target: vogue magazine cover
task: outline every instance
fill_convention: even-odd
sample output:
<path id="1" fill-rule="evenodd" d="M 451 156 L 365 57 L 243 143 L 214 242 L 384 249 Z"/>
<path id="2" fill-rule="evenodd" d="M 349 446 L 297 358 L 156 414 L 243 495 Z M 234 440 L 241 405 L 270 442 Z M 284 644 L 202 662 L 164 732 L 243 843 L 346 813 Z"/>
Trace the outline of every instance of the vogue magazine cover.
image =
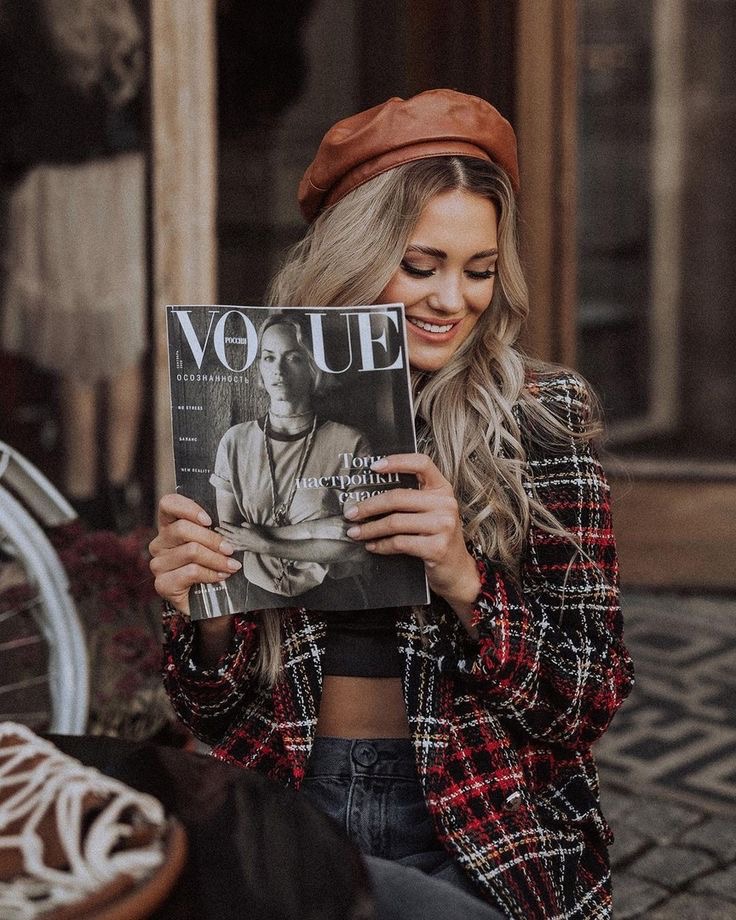
<path id="1" fill-rule="evenodd" d="M 365 307 L 315 308 L 277 308 L 221 306 L 171 306 L 167 308 L 174 450 L 177 490 L 203 506 L 218 529 L 235 547 L 243 568 L 224 583 L 197 586 L 190 599 L 192 620 L 271 607 L 302 606 L 315 610 L 345 610 L 427 604 L 428 590 L 422 562 L 408 556 L 374 556 L 345 535 L 344 504 L 389 488 L 417 486 L 415 478 L 371 471 L 371 461 L 391 453 L 415 452 L 416 446 L 402 304 Z"/>

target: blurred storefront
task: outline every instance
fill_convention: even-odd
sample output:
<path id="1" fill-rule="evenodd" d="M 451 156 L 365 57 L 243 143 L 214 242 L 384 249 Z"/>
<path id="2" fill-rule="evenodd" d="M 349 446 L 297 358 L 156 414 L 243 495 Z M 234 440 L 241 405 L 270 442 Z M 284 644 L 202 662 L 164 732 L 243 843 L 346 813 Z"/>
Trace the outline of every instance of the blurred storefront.
<path id="1" fill-rule="evenodd" d="M 729 152 L 736 132 L 736 93 L 730 57 L 736 34 L 733 3 L 714 0 L 275 0 L 267 5 L 228 0 L 191 5 L 157 0 L 151 3 L 151 205 L 149 209 L 153 391 L 165 394 L 165 350 L 159 313 L 164 302 L 258 303 L 282 253 L 304 230 L 293 192 L 324 130 L 338 118 L 394 95 L 405 96 L 434 86 L 449 86 L 489 98 L 518 128 L 522 157 L 522 232 L 533 298 L 527 346 L 539 355 L 578 367 L 598 388 L 610 425 L 606 463 L 612 474 L 625 583 L 715 588 L 734 587 L 736 488 L 736 404 L 734 275 L 734 161 Z M 0 438 L 20 441 L 21 448 L 53 470 L 55 419 L 47 383 L 10 356 L 1 356 L 3 388 Z M 151 494 L 170 483 L 168 410 L 163 396 L 149 410 L 138 466 Z"/>
<path id="2" fill-rule="evenodd" d="M 732 51 L 736 37 L 736 6 L 716 0 L 616 0 L 585 0 L 579 3 L 578 236 L 578 365 L 603 395 L 609 423 L 624 578 L 642 584 L 719 588 L 735 586 L 736 512 L 736 270 L 730 254 L 736 242 L 736 162 L 730 153 L 736 134 L 736 80 Z"/>

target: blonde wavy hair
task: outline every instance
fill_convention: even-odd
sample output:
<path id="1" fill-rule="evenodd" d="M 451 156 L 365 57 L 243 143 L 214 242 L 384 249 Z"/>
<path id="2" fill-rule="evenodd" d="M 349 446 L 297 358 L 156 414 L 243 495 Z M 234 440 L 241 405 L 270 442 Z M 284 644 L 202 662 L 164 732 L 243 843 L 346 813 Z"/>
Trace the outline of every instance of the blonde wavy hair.
<path id="1" fill-rule="evenodd" d="M 492 163 L 472 157 L 432 157 L 401 165 L 366 182 L 321 214 L 289 253 L 269 288 L 267 303 L 282 306 L 343 306 L 375 303 L 402 261 L 413 230 L 430 199 L 443 192 L 461 190 L 484 197 L 494 204 L 498 217 L 498 274 L 490 307 L 482 315 L 473 332 L 444 367 L 434 373 L 412 372 L 420 450 L 426 452 L 455 489 L 466 539 L 476 550 L 500 563 L 512 578 L 518 574 L 526 537 L 532 524 L 568 540 L 579 551 L 579 543 L 538 500 L 528 474 L 527 452 L 534 444 L 560 450 L 572 437 L 587 441 L 599 430 L 594 416 L 581 431 L 574 432 L 539 401 L 527 384 L 531 375 L 538 379 L 556 373 L 558 369 L 525 356 L 516 344 L 528 311 L 528 294 L 518 254 L 516 202 L 507 174 Z M 280 665 L 280 625 L 277 611 L 263 611 L 259 671 L 265 685 L 276 683 Z"/>

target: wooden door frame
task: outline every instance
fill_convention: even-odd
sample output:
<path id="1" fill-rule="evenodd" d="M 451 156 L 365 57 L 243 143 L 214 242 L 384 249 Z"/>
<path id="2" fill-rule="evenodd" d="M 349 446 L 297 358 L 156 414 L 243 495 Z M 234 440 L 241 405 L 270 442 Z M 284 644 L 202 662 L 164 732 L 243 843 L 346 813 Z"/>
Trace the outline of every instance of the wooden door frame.
<path id="1" fill-rule="evenodd" d="M 172 304 L 214 303 L 217 299 L 217 256 L 216 233 L 217 188 L 216 55 L 216 0 L 202 0 L 196 3 L 182 3 L 177 0 L 150 0 L 151 52 L 151 211 L 154 425 L 154 469 L 156 497 L 174 489 L 174 474 L 165 305 Z"/>
<path id="2" fill-rule="evenodd" d="M 518 137 L 521 181 L 520 206 L 522 249 L 530 292 L 530 315 L 524 344 L 536 357 L 574 366 L 576 349 L 577 282 L 576 278 L 577 64 L 577 0 L 551 0 L 543 4 L 535 0 L 519 0 L 516 7 L 515 90 L 515 125 Z"/>

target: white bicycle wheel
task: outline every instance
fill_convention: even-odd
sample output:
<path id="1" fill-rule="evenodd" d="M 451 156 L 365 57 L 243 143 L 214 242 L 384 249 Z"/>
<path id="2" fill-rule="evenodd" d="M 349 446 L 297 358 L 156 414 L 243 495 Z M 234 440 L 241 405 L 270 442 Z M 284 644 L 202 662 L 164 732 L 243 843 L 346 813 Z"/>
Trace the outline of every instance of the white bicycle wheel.
<path id="1" fill-rule="evenodd" d="M 68 579 L 56 553 L 42 529 L 25 505 L 43 515 L 44 523 L 56 523 L 73 517 L 73 511 L 41 473 L 0 441 L 0 721 L 13 720 L 28 724 L 31 728 L 66 734 L 82 734 L 86 727 L 89 697 L 89 671 L 83 630 L 69 591 Z"/>

